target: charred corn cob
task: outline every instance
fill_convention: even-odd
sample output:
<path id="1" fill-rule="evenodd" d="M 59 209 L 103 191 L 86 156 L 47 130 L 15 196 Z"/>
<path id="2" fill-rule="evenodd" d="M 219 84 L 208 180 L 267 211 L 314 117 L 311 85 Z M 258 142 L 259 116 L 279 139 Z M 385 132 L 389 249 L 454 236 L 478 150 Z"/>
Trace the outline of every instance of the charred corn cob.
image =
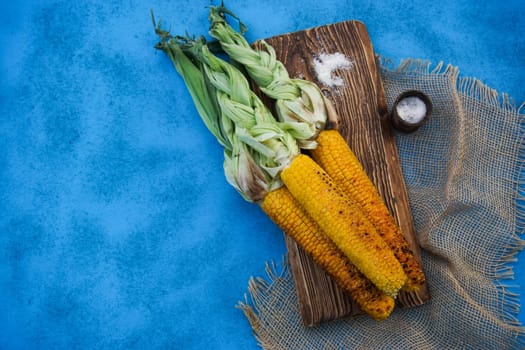
<path id="1" fill-rule="evenodd" d="M 362 207 L 365 214 L 376 228 L 381 236 L 388 244 L 401 264 L 408 278 L 403 290 L 410 291 L 418 290 L 425 283 L 425 275 L 403 235 L 400 228 L 386 206 L 373 183 L 367 175 L 358 159 L 338 131 L 334 130 L 325 130 L 320 133 L 317 139 L 318 147 L 311 152 L 312 157 L 333 179 L 345 192 L 348 196 Z"/>
<path id="2" fill-rule="evenodd" d="M 324 233 L 319 226 L 302 208 L 293 197 L 285 186 L 268 193 L 261 203 L 261 208 L 283 231 L 293 239 L 313 258 L 316 263 L 328 273 L 341 288 L 349 293 L 353 300 L 355 300 L 362 310 L 376 320 L 382 320 L 388 317 L 394 308 L 395 304 L 394 299 L 382 292 L 360 273 L 357 269 Z"/>
<path id="3" fill-rule="evenodd" d="M 396 296 L 399 290 L 405 283 L 407 278 L 400 264 L 384 241 L 373 226 L 358 207 L 352 203 L 323 169 L 309 157 L 305 155 L 298 155 L 288 167 L 284 169 L 281 175 L 283 182 L 295 198 L 316 221 L 322 229 L 367 278 L 371 280 L 379 289 L 391 296 Z"/>

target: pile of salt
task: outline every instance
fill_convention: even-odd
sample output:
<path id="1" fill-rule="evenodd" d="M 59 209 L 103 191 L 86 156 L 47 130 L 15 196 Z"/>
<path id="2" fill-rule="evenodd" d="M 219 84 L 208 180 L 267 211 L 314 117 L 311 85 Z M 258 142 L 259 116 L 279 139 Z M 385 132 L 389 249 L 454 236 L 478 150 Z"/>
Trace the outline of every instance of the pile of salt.
<path id="1" fill-rule="evenodd" d="M 415 96 L 409 96 L 399 101 L 396 107 L 397 115 L 402 119 L 408 123 L 413 124 L 419 123 L 425 116 L 427 112 L 426 104 L 419 97 Z"/>
<path id="2" fill-rule="evenodd" d="M 327 54 L 323 53 L 318 56 L 314 59 L 314 67 L 318 80 L 324 85 L 329 87 L 340 86 L 344 86 L 343 78 L 333 75 L 333 72 L 338 69 L 351 69 L 354 63 L 348 59 L 344 54 L 337 52 L 332 54 Z"/>

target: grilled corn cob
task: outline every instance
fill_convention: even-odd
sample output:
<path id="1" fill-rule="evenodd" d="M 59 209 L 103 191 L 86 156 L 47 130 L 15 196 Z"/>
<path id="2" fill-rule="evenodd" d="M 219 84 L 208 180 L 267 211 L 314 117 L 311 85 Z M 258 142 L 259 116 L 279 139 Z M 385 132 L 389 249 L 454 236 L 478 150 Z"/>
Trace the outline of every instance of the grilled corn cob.
<path id="1" fill-rule="evenodd" d="M 284 169 L 281 175 L 283 182 L 295 198 L 316 221 L 321 228 L 368 279 L 388 295 L 395 297 L 400 289 L 405 283 L 407 278 L 400 264 L 374 227 L 364 215 L 359 207 L 353 204 L 323 169 L 309 157 L 305 155 L 298 155 L 288 167 Z"/>
<path id="2" fill-rule="evenodd" d="M 358 159 L 338 131 L 334 130 L 325 130 L 320 133 L 317 139 L 318 147 L 311 151 L 311 156 L 333 179 L 345 192 L 348 196 L 362 207 L 365 214 L 376 228 L 381 236 L 388 244 L 401 264 L 408 278 L 403 290 L 410 291 L 418 290 L 425 283 L 425 275 L 403 235 L 400 228 L 386 206 L 373 183 L 367 175 Z"/>
<path id="3" fill-rule="evenodd" d="M 261 203 L 261 208 L 282 230 L 299 244 L 314 260 L 317 264 L 327 272 L 342 289 L 348 292 L 364 312 L 376 320 L 382 320 L 388 317 L 394 308 L 395 302 L 393 298 L 382 292 L 367 279 L 359 271 L 324 233 L 319 226 L 302 208 L 293 197 L 285 186 L 268 193 Z"/>

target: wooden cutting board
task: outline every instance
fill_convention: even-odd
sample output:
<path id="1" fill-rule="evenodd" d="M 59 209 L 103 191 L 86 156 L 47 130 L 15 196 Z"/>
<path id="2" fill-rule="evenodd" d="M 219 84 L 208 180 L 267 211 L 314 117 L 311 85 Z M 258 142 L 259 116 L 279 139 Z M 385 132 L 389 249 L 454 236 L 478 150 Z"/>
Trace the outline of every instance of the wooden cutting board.
<path id="1" fill-rule="evenodd" d="M 274 48 L 278 59 L 284 63 L 291 77 L 306 79 L 317 83 L 327 98 L 332 101 L 338 116 L 337 127 L 359 159 L 400 226 L 416 256 L 420 260 L 420 252 L 415 233 L 407 195 L 391 125 L 387 116 L 388 112 L 384 91 L 376 62 L 376 57 L 365 25 L 358 21 L 347 21 L 263 39 Z M 289 259 L 299 301 L 299 306 L 304 325 L 311 326 L 327 321 L 353 316 L 362 313 L 357 305 L 331 279 L 291 238 L 286 237 Z M 341 53 L 354 63 L 350 69 L 338 69 L 333 73 L 342 79 L 343 86 L 326 87 L 318 80 L 314 68 L 314 60 L 321 54 L 333 54 Z M 418 293 L 401 293 L 398 297 L 397 303 L 399 307 L 411 307 L 423 304 L 431 298 L 426 284 Z M 253 45 L 260 47 L 261 43 L 257 42 Z"/>

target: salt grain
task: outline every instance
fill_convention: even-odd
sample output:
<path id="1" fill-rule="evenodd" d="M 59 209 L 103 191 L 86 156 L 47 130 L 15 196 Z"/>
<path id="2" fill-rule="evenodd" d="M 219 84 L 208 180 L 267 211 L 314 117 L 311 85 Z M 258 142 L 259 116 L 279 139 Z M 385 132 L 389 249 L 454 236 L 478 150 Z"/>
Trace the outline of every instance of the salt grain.
<path id="1" fill-rule="evenodd" d="M 353 62 L 348 59 L 344 54 L 338 52 L 331 54 L 326 54 L 324 53 L 314 58 L 314 67 L 318 80 L 323 84 L 330 87 L 337 86 L 343 86 L 344 82 L 342 78 L 334 75 L 334 71 L 338 69 L 343 69 L 347 70 L 353 68 Z"/>
<path id="2" fill-rule="evenodd" d="M 414 124 L 420 122 L 425 117 L 427 110 L 424 101 L 417 97 L 413 96 L 404 98 L 398 103 L 396 107 L 396 111 L 399 117 L 405 121 Z"/>

